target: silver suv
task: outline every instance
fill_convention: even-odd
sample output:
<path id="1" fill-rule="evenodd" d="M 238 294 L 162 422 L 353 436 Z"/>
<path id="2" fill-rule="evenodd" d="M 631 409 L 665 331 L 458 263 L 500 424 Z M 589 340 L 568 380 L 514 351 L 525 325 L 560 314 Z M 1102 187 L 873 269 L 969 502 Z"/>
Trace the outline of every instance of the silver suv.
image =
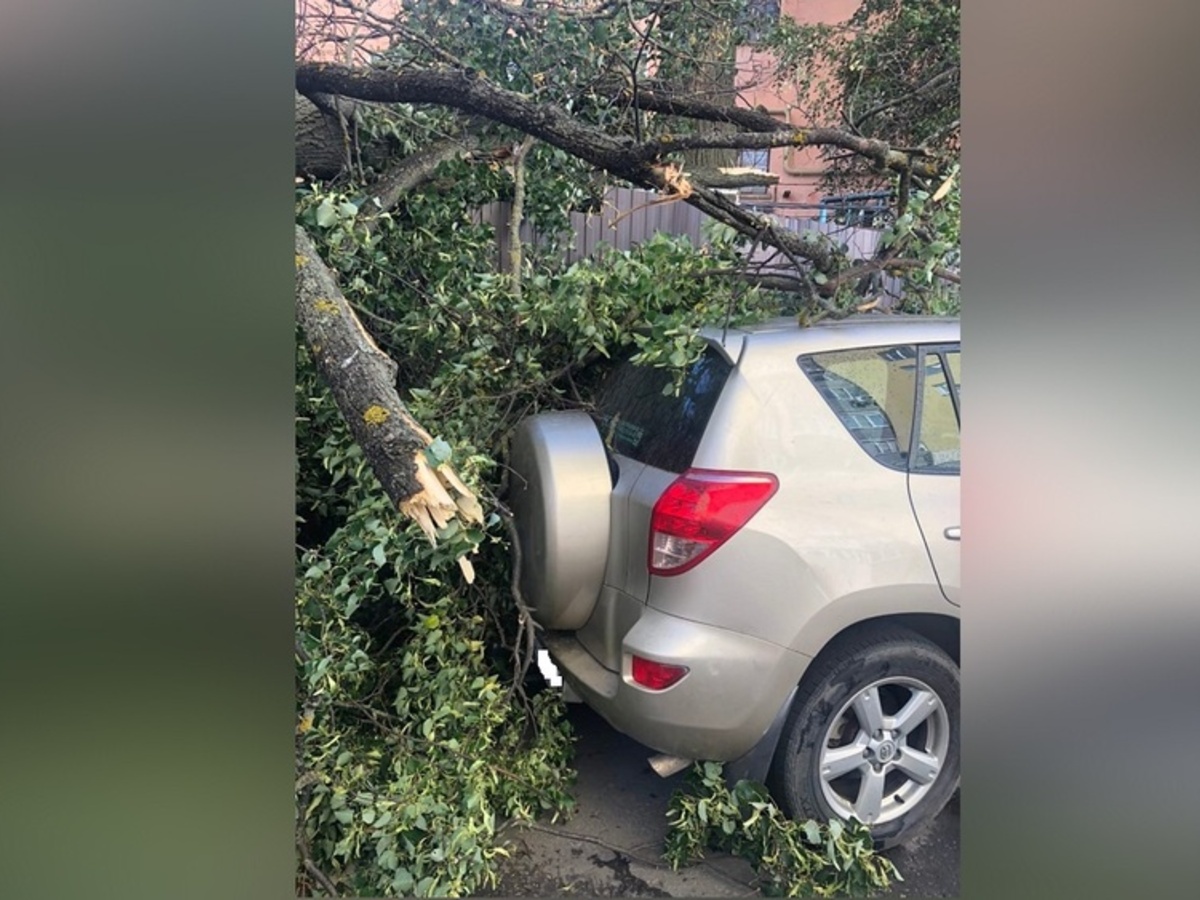
<path id="1" fill-rule="evenodd" d="M 881 848 L 900 843 L 928 824 L 952 795 L 959 781 L 959 604 L 960 336 L 958 320 L 875 315 L 804 327 L 789 319 L 743 330 L 705 332 L 707 347 L 676 393 L 666 371 L 622 364 L 603 386 L 594 412 L 541 413 L 524 421 L 513 438 L 513 504 L 522 554 L 520 589 L 543 629 L 543 642 L 570 688 L 619 730 L 653 749 L 684 759 L 725 760 L 729 775 L 766 781 L 789 816 L 856 819 L 867 824 Z"/>

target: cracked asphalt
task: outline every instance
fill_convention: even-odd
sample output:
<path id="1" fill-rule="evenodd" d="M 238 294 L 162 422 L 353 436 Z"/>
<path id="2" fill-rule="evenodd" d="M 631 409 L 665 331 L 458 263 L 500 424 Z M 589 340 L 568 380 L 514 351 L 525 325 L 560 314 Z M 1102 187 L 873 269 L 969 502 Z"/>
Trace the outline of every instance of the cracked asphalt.
<path id="1" fill-rule="evenodd" d="M 576 751 L 576 812 L 569 821 L 512 828 L 504 836 L 512 855 L 505 863 L 498 888 L 478 896 L 583 896 L 700 897 L 759 896 L 751 866 L 743 860 L 712 852 L 701 862 L 675 872 L 661 859 L 668 799 L 684 778 L 684 772 L 663 780 L 650 769 L 647 760 L 653 752 L 615 730 L 583 704 L 571 704 L 569 714 L 578 736 Z M 883 897 L 959 897 L 959 798 L 957 793 L 932 827 L 909 846 L 887 851 L 903 877 Z"/>

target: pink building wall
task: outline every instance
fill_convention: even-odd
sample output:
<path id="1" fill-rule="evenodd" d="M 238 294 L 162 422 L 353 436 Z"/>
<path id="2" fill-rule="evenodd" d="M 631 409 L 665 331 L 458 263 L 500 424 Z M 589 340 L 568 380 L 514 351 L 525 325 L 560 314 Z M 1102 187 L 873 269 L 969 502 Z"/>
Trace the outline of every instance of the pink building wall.
<path id="1" fill-rule="evenodd" d="M 744 202 L 758 202 L 775 206 L 780 214 L 799 217 L 815 216 L 817 211 L 813 208 L 823 195 L 819 185 L 824 166 L 817 151 L 813 149 L 778 148 L 769 151 L 768 171 L 780 176 L 778 184 L 762 189 L 742 192 Z M 760 106 L 781 120 L 797 126 L 832 123 L 813 123 L 806 121 L 797 106 L 796 91 L 774 84 L 775 60 L 771 54 L 741 46 L 737 52 L 736 85 L 739 91 L 738 103 L 750 107 Z M 834 24 L 848 20 L 862 0 L 781 0 L 781 14 L 801 24 Z"/>
<path id="2" fill-rule="evenodd" d="M 334 61 L 346 64 L 366 64 L 372 51 L 378 52 L 387 48 L 389 40 L 378 36 L 379 27 L 366 16 L 371 15 L 386 19 L 396 17 L 400 10 L 400 0 L 373 0 L 365 5 L 365 12 L 351 10 L 326 0 L 295 0 L 296 42 L 297 58 L 307 61 Z"/>

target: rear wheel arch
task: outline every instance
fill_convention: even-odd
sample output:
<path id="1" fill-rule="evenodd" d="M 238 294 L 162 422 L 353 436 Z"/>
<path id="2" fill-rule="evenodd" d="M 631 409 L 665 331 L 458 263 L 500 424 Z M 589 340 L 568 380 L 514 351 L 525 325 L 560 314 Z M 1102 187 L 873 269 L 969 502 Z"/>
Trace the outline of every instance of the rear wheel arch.
<path id="1" fill-rule="evenodd" d="M 792 649 L 814 660 L 840 640 L 862 628 L 890 625 L 909 629 L 934 643 L 958 663 L 960 659 L 960 624 L 956 609 L 945 600 L 936 584 L 920 584 L 908 586 L 877 587 L 844 595 L 825 604 L 798 624 L 796 635 L 791 644 Z"/>
<path id="2" fill-rule="evenodd" d="M 924 612 L 914 613 L 900 613 L 877 616 L 848 625 L 828 640 L 814 659 L 813 664 L 829 652 L 837 652 L 839 646 L 864 630 L 899 628 L 912 632 L 934 644 L 951 658 L 955 664 L 961 666 L 961 624 L 959 618 L 955 616 Z"/>
<path id="3" fill-rule="evenodd" d="M 893 846 L 924 830 L 958 787 L 960 738 L 957 620 L 923 613 L 879 617 L 848 626 L 828 641 L 807 668 L 795 692 L 773 758 L 767 784 L 788 814 L 796 818 L 850 816 L 849 808 L 864 798 L 869 765 L 856 757 L 845 778 L 852 783 L 827 775 L 826 765 L 838 765 L 851 749 L 891 772 L 883 806 L 875 805 L 882 818 L 870 826 L 879 847 Z M 861 692 L 892 703 L 884 712 L 889 723 L 904 718 L 901 707 L 931 694 L 936 698 L 926 723 L 903 735 L 884 731 L 869 743 L 855 697 Z M 937 760 L 936 770 L 927 787 L 909 774 L 914 760 Z"/>

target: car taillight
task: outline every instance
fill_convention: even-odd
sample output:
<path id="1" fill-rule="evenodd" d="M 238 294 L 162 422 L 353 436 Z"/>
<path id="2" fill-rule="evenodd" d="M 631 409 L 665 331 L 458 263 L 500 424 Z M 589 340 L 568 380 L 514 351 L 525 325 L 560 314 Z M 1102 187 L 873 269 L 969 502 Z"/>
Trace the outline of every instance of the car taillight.
<path id="1" fill-rule="evenodd" d="M 652 574 L 667 576 L 680 574 L 694 567 L 742 528 L 762 507 L 778 489 L 778 480 L 773 474 L 699 469 L 689 469 L 673 482 L 659 498 L 652 511 L 649 545 L 649 569 Z"/>
<path id="2" fill-rule="evenodd" d="M 657 662 L 632 655 L 632 677 L 635 682 L 653 690 L 663 690 L 678 682 L 689 671 L 687 667 Z"/>

